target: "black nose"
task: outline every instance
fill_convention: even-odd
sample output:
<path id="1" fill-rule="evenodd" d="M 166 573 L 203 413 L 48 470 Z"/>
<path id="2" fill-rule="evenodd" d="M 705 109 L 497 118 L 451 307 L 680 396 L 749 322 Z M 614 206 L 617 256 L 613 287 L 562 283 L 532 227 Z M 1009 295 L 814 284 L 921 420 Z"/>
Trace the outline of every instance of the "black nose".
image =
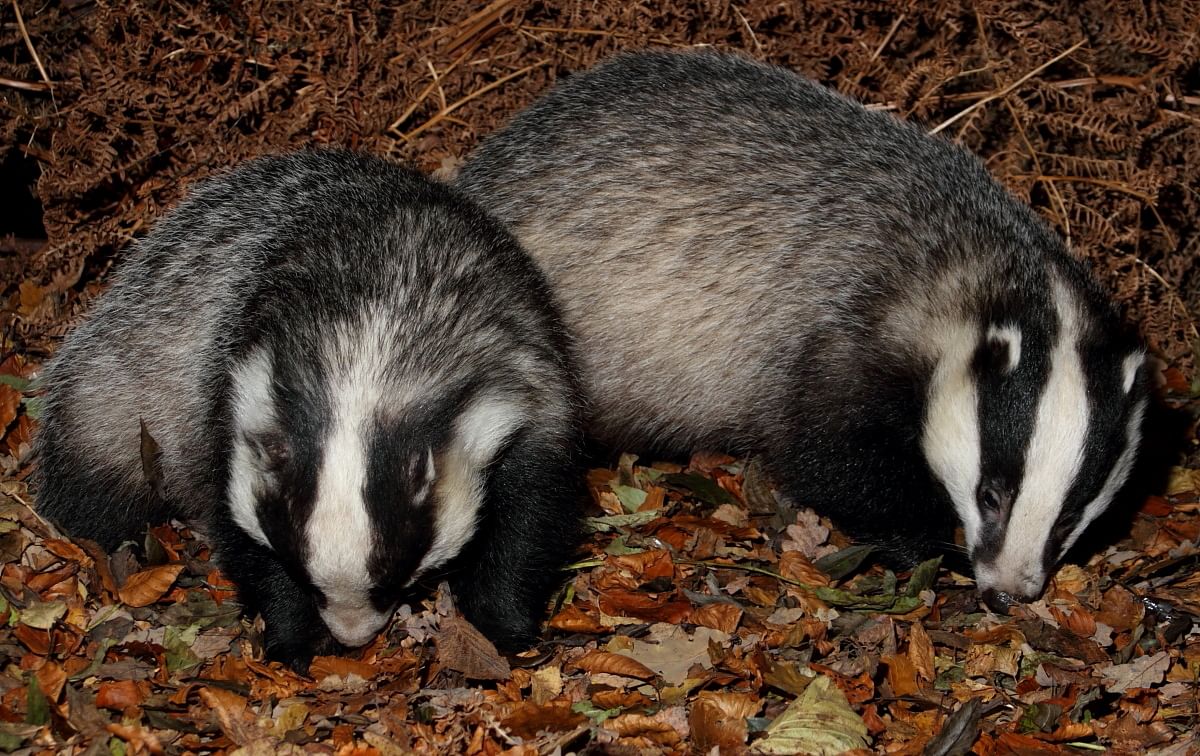
<path id="1" fill-rule="evenodd" d="M 982 598 L 985 604 L 994 612 L 1004 615 L 1008 615 L 1011 609 L 1021 603 L 1021 600 L 1006 592 L 993 589 L 985 589 L 982 594 Z"/>

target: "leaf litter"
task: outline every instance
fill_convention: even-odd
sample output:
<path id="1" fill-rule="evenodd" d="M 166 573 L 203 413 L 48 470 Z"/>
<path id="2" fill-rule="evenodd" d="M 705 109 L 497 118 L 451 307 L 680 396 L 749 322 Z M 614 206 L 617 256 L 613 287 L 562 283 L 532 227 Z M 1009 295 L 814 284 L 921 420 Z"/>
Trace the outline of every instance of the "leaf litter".
<path id="1" fill-rule="evenodd" d="M 581 751 L 627 753 L 961 753 L 1200 752 L 1200 464 L 1194 430 L 1200 284 L 1194 167 L 1200 163 L 1195 14 L 1188 4 L 1103 0 L 1043 7 L 1007 0 L 899 6 L 885 2 L 742 4 L 671 2 L 646 15 L 617 4 L 437 1 L 409 6 L 241 3 L 219 10 L 182 4 L 85 2 L 37 6 L 21 2 L 25 34 L 12 23 L 0 27 L 0 128 L 6 195 L 33 201 L 40 224 L 0 229 L 0 515 L 0 749 L 45 753 L 547 753 Z M 107 280 L 114 257 L 195 179 L 250 156 L 295 146 L 337 144 L 390 154 L 446 175 L 475 142 L 558 77 L 625 47 L 713 44 L 791 67 L 965 144 L 1088 257 L 1149 338 L 1162 403 L 1187 419 L 1185 448 L 1153 447 L 1170 469 L 1154 494 L 1078 563 L 1061 567 L 1043 599 L 1006 618 L 981 609 L 969 581 L 935 562 L 895 575 L 813 513 L 778 500 L 758 462 L 702 452 L 681 465 L 623 456 L 614 467 L 589 473 L 591 536 L 555 601 L 542 645 L 527 655 L 504 658 L 456 613 L 446 591 L 400 610 L 384 634 L 349 658 L 318 657 L 308 679 L 261 660 L 261 626 L 242 618 L 231 585 L 209 564 L 206 545 L 182 526 L 159 526 L 111 555 L 55 532 L 31 511 L 26 480 L 38 407 L 36 369 Z M 141 451 L 150 482 L 157 476 L 157 444 L 146 434 Z"/>

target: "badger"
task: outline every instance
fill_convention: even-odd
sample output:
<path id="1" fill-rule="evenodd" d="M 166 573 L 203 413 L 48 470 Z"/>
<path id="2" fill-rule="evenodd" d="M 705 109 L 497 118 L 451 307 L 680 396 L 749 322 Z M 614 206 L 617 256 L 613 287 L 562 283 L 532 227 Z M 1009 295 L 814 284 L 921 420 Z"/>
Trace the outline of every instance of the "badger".
<path id="1" fill-rule="evenodd" d="M 211 541 L 215 560 L 234 583 L 248 613 L 263 615 L 267 656 L 304 671 L 313 655 L 364 644 L 377 634 L 415 579 L 445 574 L 466 617 L 504 650 L 535 641 L 537 623 L 579 533 L 581 403 L 567 337 L 545 279 L 505 228 L 453 189 L 383 159 L 337 151 L 316 151 L 257 159 L 202 184 L 134 248 L 84 324 L 70 334 L 44 372 L 45 406 L 35 444 L 39 455 L 35 484 L 37 510 L 68 532 L 111 548 L 144 532 L 147 524 L 175 517 L 195 524 Z M 142 424 L 158 450 L 150 487 L 141 452 Z"/>
<path id="2" fill-rule="evenodd" d="M 999 610 L 1040 595 L 1054 566 L 1121 489 L 1135 463 L 1148 394 L 1143 348 L 1080 261 L 1032 210 L 1009 195 L 967 151 L 780 68 L 717 52 L 649 52 L 622 55 L 568 78 L 485 140 L 466 163 L 456 183 L 508 225 L 550 278 L 578 344 L 584 390 L 592 404 L 591 434 L 605 445 L 649 453 L 677 454 L 703 447 L 760 455 L 785 498 L 812 505 L 895 562 L 908 564 L 939 551 L 954 554 L 957 524 L 983 599 Z"/>

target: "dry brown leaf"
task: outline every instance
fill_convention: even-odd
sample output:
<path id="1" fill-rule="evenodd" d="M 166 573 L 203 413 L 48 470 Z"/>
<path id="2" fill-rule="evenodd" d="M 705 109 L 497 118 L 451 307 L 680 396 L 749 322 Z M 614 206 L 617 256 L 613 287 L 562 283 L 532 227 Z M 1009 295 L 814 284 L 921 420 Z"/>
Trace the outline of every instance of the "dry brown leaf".
<path id="1" fill-rule="evenodd" d="M 483 634 L 460 615 L 455 613 L 442 618 L 439 630 L 434 637 L 437 647 L 439 661 L 448 668 L 459 672 L 469 678 L 479 680 L 508 680 L 511 672 L 508 662 L 500 656 L 495 647 Z"/>
<path id="2" fill-rule="evenodd" d="M 1019 649 L 988 644 L 973 644 L 967 651 L 965 663 L 965 672 L 968 677 L 987 677 L 996 671 L 1013 676 L 1018 672 L 1020 653 Z"/>
<path id="3" fill-rule="evenodd" d="M 165 595 L 184 568 L 183 564 L 169 564 L 155 567 L 133 574 L 119 590 L 118 595 L 122 602 L 129 606 L 136 607 L 143 607 L 154 603 Z"/>
<path id="4" fill-rule="evenodd" d="M 706 753 L 717 747 L 721 754 L 736 753 L 744 750 L 747 734 L 747 718 L 755 716 L 761 707 L 761 701 L 746 693 L 702 691 L 692 703 L 689 714 L 690 738 L 694 750 Z"/>
<path id="5" fill-rule="evenodd" d="M 1090 638 L 1096 633 L 1096 619 L 1091 613 L 1081 606 L 1075 607 L 1069 611 L 1063 609 L 1055 605 L 1050 605 L 1050 612 L 1060 626 L 1083 638 Z"/>
<path id="6" fill-rule="evenodd" d="M 919 687 L 916 677 L 917 671 L 909 656 L 899 655 L 888 655 L 880 659 L 887 667 L 887 679 L 895 696 L 906 696 L 918 693 Z"/>
<path id="7" fill-rule="evenodd" d="M 541 705 L 530 702 L 522 702 L 517 704 L 506 717 L 501 720 L 501 726 L 512 734 L 525 739 L 533 738 L 541 731 L 563 731 L 572 730 L 586 721 L 586 716 L 572 711 L 570 701 L 555 701 Z"/>
<path id="8" fill-rule="evenodd" d="M 743 610 L 738 606 L 723 602 L 712 602 L 692 611 L 690 619 L 695 624 L 723 631 L 731 634 L 735 632 L 743 615 Z"/>
<path id="9" fill-rule="evenodd" d="M 52 661 L 48 661 L 40 668 L 34 674 L 40 689 L 46 698 L 51 702 L 56 702 L 61 694 L 67 679 L 68 673 L 58 664 Z"/>
<path id="10" fill-rule="evenodd" d="M 312 660 L 309 671 L 310 676 L 319 681 L 324 678 L 335 675 L 342 678 L 348 678 L 352 675 L 356 675 L 364 680 L 371 680 L 378 671 L 374 665 L 341 657 L 327 656 L 317 656 Z"/>
<path id="11" fill-rule="evenodd" d="M 214 687 L 205 687 L 198 690 L 198 695 L 213 715 L 218 725 L 228 738 L 236 744 L 243 745 L 256 741 L 265 736 L 263 731 L 247 717 L 248 700 L 234 692 Z"/>
<path id="12" fill-rule="evenodd" d="M 910 626 L 908 657 L 918 675 L 927 682 L 932 682 L 936 675 L 934 663 L 934 651 L 932 642 L 921 622 L 913 622 Z"/>
<path id="13" fill-rule="evenodd" d="M 606 722 L 603 726 L 616 732 L 623 737 L 645 737 L 660 745 L 667 746 L 675 746 L 681 742 L 682 738 L 677 730 L 669 723 L 659 718 L 635 713 L 626 713 Z"/>
<path id="14" fill-rule="evenodd" d="M 830 585 L 829 577 L 815 567 L 807 557 L 800 551 L 788 551 L 783 553 L 779 560 L 777 568 L 781 575 L 792 580 L 814 586 L 826 586 Z"/>
<path id="15" fill-rule="evenodd" d="M 609 630 L 577 606 L 573 604 L 566 607 L 552 618 L 548 623 L 551 628 L 569 633 L 600 634 L 605 633 Z"/>
<path id="16" fill-rule="evenodd" d="M 140 705 L 147 698 L 148 690 L 144 683 L 140 684 L 132 680 L 115 681 L 100 684 L 94 704 L 98 707 L 120 711 Z"/>
<path id="17" fill-rule="evenodd" d="M 643 664 L 634 659 L 624 655 L 598 651 L 593 651 L 573 662 L 573 666 L 591 673 L 604 673 L 644 680 L 650 680 L 655 677 L 655 673 Z"/>

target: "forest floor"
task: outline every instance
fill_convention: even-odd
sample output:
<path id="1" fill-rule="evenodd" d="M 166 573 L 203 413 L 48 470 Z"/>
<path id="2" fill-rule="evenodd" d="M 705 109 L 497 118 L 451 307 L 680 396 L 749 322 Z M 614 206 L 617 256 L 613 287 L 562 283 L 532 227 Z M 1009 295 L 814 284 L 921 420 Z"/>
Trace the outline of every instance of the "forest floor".
<path id="1" fill-rule="evenodd" d="M 1120 752 L 1200 754 L 1200 466 L 1195 437 L 1200 298 L 1200 7 L 1188 0 L 1037 3 L 1002 0 L 796 2 L 495 0 L 489 4 L 442 0 L 401 4 L 243 1 L 212 4 L 20 0 L 0 6 L 0 630 L 0 749 L 38 752 L 445 753 L 842 752 L 965 754 Z M 1187 431 L 1152 439 L 1161 479 L 1054 577 L 1045 598 L 1006 618 L 981 610 L 970 580 L 934 563 L 894 576 L 810 512 L 782 508 L 755 463 L 705 452 L 680 465 L 623 457 L 611 468 L 589 472 L 593 532 L 556 600 L 542 646 L 527 657 L 504 659 L 476 640 L 444 592 L 401 610 L 385 634 L 350 658 L 319 658 L 306 679 L 262 660 L 260 628 L 242 619 L 229 584 L 209 565 L 207 548 L 184 529 L 164 525 L 112 555 L 55 533 L 33 513 L 27 481 L 37 414 L 36 372 L 105 284 L 120 253 L 199 178 L 261 153 L 327 143 L 369 150 L 448 176 L 477 141 L 560 77 L 621 49 L 702 44 L 785 65 L 899 117 L 914 120 L 978 153 L 1005 186 L 1039 210 L 1092 266 L 1149 342 L 1159 405 Z"/>

